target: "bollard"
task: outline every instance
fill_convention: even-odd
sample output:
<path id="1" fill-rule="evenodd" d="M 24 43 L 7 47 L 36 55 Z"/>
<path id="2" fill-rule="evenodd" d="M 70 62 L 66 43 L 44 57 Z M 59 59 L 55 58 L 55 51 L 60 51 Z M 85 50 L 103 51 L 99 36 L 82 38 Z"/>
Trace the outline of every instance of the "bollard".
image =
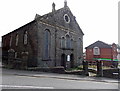
<path id="1" fill-rule="evenodd" d="M 84 75 L 89 76 L 88 69 L 88 62 L 87 61 L 83 61 L 83 65 Z"/>
<path id="2" fill-rule="evenodd" d="M 102 63 L 101 61 L 97 61 L 97 75 L 98 77 L 102 77 L 103 76 Z"/>

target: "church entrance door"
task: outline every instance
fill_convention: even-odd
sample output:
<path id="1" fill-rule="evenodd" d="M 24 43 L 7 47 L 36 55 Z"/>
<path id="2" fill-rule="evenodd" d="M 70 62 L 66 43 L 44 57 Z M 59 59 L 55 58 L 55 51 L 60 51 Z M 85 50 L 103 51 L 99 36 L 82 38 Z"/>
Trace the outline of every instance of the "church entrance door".
<path id="1" fill-rule="evenodd" d="M 63 54 L 61 56 L 61 66 L 63 66 L 66 70 L 66 56 L 67 55 Z"/>

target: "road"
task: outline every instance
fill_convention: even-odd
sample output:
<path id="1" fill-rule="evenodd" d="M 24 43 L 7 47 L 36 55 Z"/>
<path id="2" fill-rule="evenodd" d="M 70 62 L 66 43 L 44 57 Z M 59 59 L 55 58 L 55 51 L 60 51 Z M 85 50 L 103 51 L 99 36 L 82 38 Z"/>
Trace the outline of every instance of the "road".
<path id="1" fill-rule="evenodd" d="M 9 88 L 15 89 L 13 88 L 20 89 L 118 89 L 118 84 L 117 82 L 113 82 L 109 81 L 110 82 L 100 81 L 88 80 L 88 79 L 84 77 L 86 79 L 79 78 L 81 79 L 77 79 L 79 80 L 72 78 L 74 79 L 70 78 L 71 76 L 55 74 L 47 73 L 39 73 L 38 75 L 38 73 L 23 71 L 7 70 L 3 70 L 2 75 L 2 84 L 0 86 L 1 87 L 4 89 Z M 23 75 L 25 74 L 27 73 L 27 75 Z M 69 78 L 69 79 L 67 78 L 68 76 Z M 72 77 L 74 77 L 73 75 Z"/>

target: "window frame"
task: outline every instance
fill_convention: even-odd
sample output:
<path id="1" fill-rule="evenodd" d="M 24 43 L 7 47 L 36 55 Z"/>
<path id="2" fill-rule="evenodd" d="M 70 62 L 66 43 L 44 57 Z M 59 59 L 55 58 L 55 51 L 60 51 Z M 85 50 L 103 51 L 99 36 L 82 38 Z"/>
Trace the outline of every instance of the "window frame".
<path id="1" fill-rule="evenodd" d="M 96 55 L 100 55 L 100 48 L 98 47 L 94 47 L 93 50 L 93 54 Z"/>
<path id="2" fill-rule="evenodd" d="M 66 23 L 70 23 L 70 16 L 69 18 L 68 14 L 64 14 L 64 20 Z M 66 16 L 68 19 L 69 20 L 66 20 Z"/>

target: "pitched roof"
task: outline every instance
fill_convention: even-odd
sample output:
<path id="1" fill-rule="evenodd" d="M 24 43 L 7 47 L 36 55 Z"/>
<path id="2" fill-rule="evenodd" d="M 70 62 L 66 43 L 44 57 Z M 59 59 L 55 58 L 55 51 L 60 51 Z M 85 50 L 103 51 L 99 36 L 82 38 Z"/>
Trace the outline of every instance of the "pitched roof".
<path id="1" fill-rule="evenodd" d="M 36 20 L 44 21 L 44 22 L 54 25 L 55 24 L 56 26 L 58 21 L 59 22 L 57 18 L 55 19 L 56 14 L 57 15 L 61 15 L 61 13 L 69 12 L 74 18 L 75 23 L 74 27 L 75 26 L 80 30 L 83 35 L 84 35 L 84 34 L 76 20 L 74 15 L 72 13 L 69 7 L 67 6 L 65 7 L 64 7 L 54 11 L 55 12 L 52 11 L 48 13 L 41 16 L 42 15 L 36 14 L 35 19 Z M 51 20 L 52 18 L 52 22 Z M 64 27 L 64 26 L 63 25 L 63 27 Z"/>
<path id="2" fill-rule="evenodd" d="M 100 48 L 111 48 L 111 45 L 108 44 L 101 41 L 96 41 L 96 42 L 86 47 L 86 49 L 89 48 L 99 47 Z"/>
<path id="3" fill-rule="evenodd" d="M 42 15 L 36 14 L 36 15 L 33 21 L 30 22 L 24 25 L 19 28 L 14 30 L 14 31 L 8 33 L 8 34 L 4 35 L 3 36 L 3 37 L 15 31 L 20 30 L 18 29 L 22 28 L 27 25 L 37 21 L 38 20 L 39 22 L 39 20 L 49 24 L 51 23 L 51 25 L 52 25 L 56 24 L 56 20 L 54 19 L 55 17 L 53 16 L 58 15 L 59 15 L 59 14 L 64 12 L 67 11 L 68 12 L 69 11 L 72 15 L 72 13 L 68 6 L 61 8 L 57 10 L 56 9 L 53 13 L 52 11 L 48 13 L 41 16 Z M 77 29 L 79 30 L 80 30 L 80 31 L 84 36 L 84 34 L 76 20 L 75 18 L 75 26 L 78 28 L 74 30 L 78 30 Z M 51 19 L 52 18 L 52 20 L 48 20 Z M 63 27 L 65 26 L 60 26 Z M 75 16 L 74 15 L 74 17 L 75 17 Z M 68 28 L 67 27 L 67 29 L 68 29 Z"/>

